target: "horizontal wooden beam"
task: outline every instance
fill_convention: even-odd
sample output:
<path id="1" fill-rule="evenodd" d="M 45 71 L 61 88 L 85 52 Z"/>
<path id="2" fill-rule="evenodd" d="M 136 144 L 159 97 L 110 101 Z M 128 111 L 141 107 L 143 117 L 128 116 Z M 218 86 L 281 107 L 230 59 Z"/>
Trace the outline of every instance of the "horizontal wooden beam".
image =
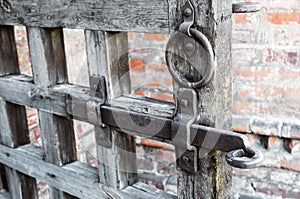
<path id="1" fill-rule="evenodd" d="M 36 27 L 44 27 L 51 28 L 56 27 L 75 28 L 95 30 L 116 31 L 129 31 L 142 32 L 165 33 L 169 33 L 170 31 L 169 8 L 170 0 L 85 0 L 79 0 L 75 1 L 63 0 L 58 1 L 38 0 L 28 0 L 24 1 L 16 0 L 6 0 L 2 8 L 0 6 L 0 24 L 5 25 L 22 25 Z"/>
<path id="2" fill-rule="evenodd" d="M 100 120 L 109 125 L 124 131 L 129 134 L 142 136 L 160 140 L 171 140 L 171 120 L 176 112 L 174 104 L 167 102 L 140 97 L 122 97 L 112 100 L 108 100 L 108 104 L 101 107 L 101 116 L 96 112 L 99 107 L 98 102 L 102 101 L 100 98 L 90 96 L 90 91 L 88 87 L 69 84 L 62 84 L 46 88 L 42 88 L 35 85 L 33 83 L 32 77 L 21 75 L 8 75 L 0 78 L 0 97 L 9 102 L 34 108 L 53 114 L 66 117 L 71 118 L 99 126 L 101 126 Z M 132 120 L 128 120 L 129 116 Z"/>
<path id="3" fill-rule="evenodd" d="M 160 190 L 151 188 L 145 185 L 139 183 L 132 186 L 133 187 L 128 187 L 123 190 L 118 190 L 99 184 L 97 169 L 85 164 L 78 162 L 74 162 L 70 164 L 60 167 L 44 161 L 42 149 L 36 147 L 32 145 L 27 145 L 14 149 L 1 145 L 0 146 L 0 162 L 5 165 L 10 167 L 20 172 L 28 175 L 46 183 L 51 186 L 59 189 L 72 195 L 82 198 L 96 199 L 103 198 L 117 198 L 126 199 L 137 198 L 131 196 L 136 196 L 137 193 L 142 193 L 139 198 L 152 199 L 162 198 L 161 197 L 168 199 L 175 198 L 175 196 L 166 193 Z"/>

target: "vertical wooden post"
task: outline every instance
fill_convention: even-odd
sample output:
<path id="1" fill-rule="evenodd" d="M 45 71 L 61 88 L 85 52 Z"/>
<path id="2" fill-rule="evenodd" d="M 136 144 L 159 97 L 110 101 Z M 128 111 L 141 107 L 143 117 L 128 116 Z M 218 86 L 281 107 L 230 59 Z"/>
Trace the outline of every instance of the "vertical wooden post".
<path id="1" fill-rule="evenodd" d="M 9 103 L 5 101 L 0 98 L 0 143 L 10 147 L 17 147 L 29 143 L 29 135 L 27 123 L 25 107 Z M 14 34 L 14 30 L 13 26 L 0 26 L 0 75 L 16 74 L 20 73 L 18 63 L 18 59 L 15 40 Z M 36 181 L 35 179 L 20 173 L 10 168 L 6 167 L 6 176 L 8 183 L 8 187 L 10 192 L 11 198 L 16 199 L 38 198 L 37 193 Z"/>
<path id="2" fill-rule="evenodd" d="M 131 92 L 129 75 L 128 54 L 128 48 L 127 33 L 113 33 L 85 30 L 89 73 L 90 77 L 95 76 L 104 76 L 107 84 L 107 91 L 108 99 L 113 99 L 125 94 L 129 94 Z M 135 137 L 113 130 L 107 126 L 103 128 L 95 127 L 97 149 L 99 164 L 99 174 L 100 182 L 108 186 L 120 189 L 132 184 L 136 181 L 136 166 L 135 143 Z M 93 88 L 92 81 L 90 87 Z"/>
<path id="3" fill-rule="evenodd" d="M 232 81 L 231 62 L 231 58 L 232 4 L 231 0 L 192 0 L 195 7 L 196 15 L 196 28 L 201 31 L 211 42 L 215 55 L 215 59 L 216 65 L 214 69 L 214 74 L 210 83 L 204 87 L 197 90 L 199 99 L 199 106 L 201 109 L 199 123 L 222 129 L 230 129 L 231 125 Z M 210 151 L 205 157 L 200 150 L 199 166 L 200 170 L 196 173 L 188 173 L 178 168 L 178 198 L 187 199 L 191 198 L 195 199 L 210 198 L 219 198 L 221 199 L 230 198 L 231 176 L 231 169 L 226 162 L 223 153 L 216 151 Z M 180 0 L 176 3 L 178 12 L 174 9 L 170 11 L 174 17 L 174 25 L 178 27 L 181 22 L 178 18 L 182 17 L 183 7 L 185 0 Z M 201 64 L 205 58 L 204 57 L 197 63 Z M 175 6 L 170 6 L 171 10 Z M 204 55 L 199 55 L 200 59 Z"/>
<path id="4" fill-rule="evenodd" d="M 63 34 L 63 30 L 59 28 L 55 29 L 27 28 L 28 39 L 35 84 L 41 87 L 46 87 L 67 82 L 67 71 L 64 48 Z M 69 119 L 41 111 L 39 111 L 39 119 L 41 132 L 42 134 L 43 146 L 46 156 L 46 160 L 51 163 L 61 166 L 76 160 L 76 146 L 73 126 L 73 122 Z M 56 199 L 69 198 L 76 198 L 60 191 L 60 190 L 54 188 L 50 188 L 50 198 Z"/>

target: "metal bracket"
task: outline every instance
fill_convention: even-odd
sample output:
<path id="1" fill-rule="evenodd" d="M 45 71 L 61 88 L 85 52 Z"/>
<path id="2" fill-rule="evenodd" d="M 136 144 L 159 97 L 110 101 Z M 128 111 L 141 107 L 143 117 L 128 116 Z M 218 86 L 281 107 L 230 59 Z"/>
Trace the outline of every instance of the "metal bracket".
<path id="1" fill-rule="evenodd" d="M 190 36 L 191 36 L 190 29 L 193 24 L 194 24 L 195 20 L 195 16 L 194 7 L 191 1 L 189 0 L 187 0 L 185 4 L 185 8 L 183 13 L 183 17 L 184 21 L 180 26 L 179 28 L 179 32 L 181 32 Z"/>
<path id="2" fill-rule="evenodd" d="M 102 118 L 101 113 L 101 106 L 105 104 L 107 100 L 106 87 L 105 77 L 101 76 L 94 76 L 90 77 L 90 84 L 92 85 L 90 91 L 90 99 L 87 101 L 76 100 L 71 98 L 69 95 L 66 100 L 68 105 L 67 108 L 67 113 L 78 116 L 76 117 L 78 118 L 87 118 L 88 122 L 92 124 L 96 124 L 100 126 L 103 126 Z"/>
<path id="3" fill-rule="evenodd" d="M 192 137 L 190 136 L 195 134 L 190 132 L 192 131 L 191 125 L 195 123 L 198 113 L 197 109 L 198 103 L 197 95 L 195 90 L 186 88 L 180 88 L 177 92 L 178 107 L 178 111 L 176 116 L 172 122 L 172 142 L 176 147 L 176 151 L 177 163 L 180 167 L 186 171 L 191 172 L 198 172 L 198 165 L 197 161 L 198 157 L 196 147 L 191 145 Z"/>

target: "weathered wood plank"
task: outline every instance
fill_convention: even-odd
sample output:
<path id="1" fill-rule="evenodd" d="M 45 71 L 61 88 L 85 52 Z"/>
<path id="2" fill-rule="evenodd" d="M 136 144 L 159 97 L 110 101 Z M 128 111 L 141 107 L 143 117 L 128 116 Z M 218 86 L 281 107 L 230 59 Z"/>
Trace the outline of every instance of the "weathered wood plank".
<path id="1" fill-rule="evenodd" d="M 204 87 L 197 90 L 199 99 L 199 106 L 201 110 L 198 123 L 222 129 L 230 129 L 231 125 L 231 101 L 232 103 L 231 92 L 232 77 L 231 70 L 231 28 L 232 6 L 231 0 L 192 0 L 195 7 L 196 15 L 196 28 L 200 30 L 204 33 L 211 43 L 215 54 L 216 67 L 214 67 L 214 74 L 210 83 Z M 196 173 L 188 173 L 178 168 L 178 198 L 192 198 L 196 199 L 205 198 L 230 198 L 231 174 L 231 170 L 230 166 L 226 164 L 224 154 L 219 152 L 198 148 L 200 157 L 198 166 L 200 170 Z M 173 13 L 174 24 L 178 24 L 178 18 L 182 18 L 182 10 L 185 0 L 179 0 L 176 8 Z M 198 56 L 195 63 L 204 65 L 201 67 L 206 67 L 207 64 L 205 56 L 206 53 L 198 52 Z M 193 72 L 191 75 L 195 79 L 199 78 L 199 74 Z M 206 139 L 212 142 L 214 139 Z M 209 137 L 209 132 L 205 136 Z"/>
<path id="2" fill-rule="evenodd" d="M 68 115 L 66 111 L 65 98 L 65 94 L 56 93 L 52 93 L 45 88 L 44 89 L 33 84 L 33 78 L 22 75 L 15 75 L 13 76 L 8 76 L 0 78 L 0 87 L 1 91 L 0 96 L 3 99 L 12 103 L 26 106 L 56 114 L 58 115 L 67 117 Z"/>
<path id="3" fill-rule="evenodd" d="M 25 144 L 29 143 L 29 134 L 27 124 L 26 114 L 25 107 L 9 103 L 0 98 L 0 143 L 10 147 L 16 147 Z M 1 42 L 0 49 L 0 75 L 19 73 L 18 59 L 17 55 L 16 46 L 14 35 L 14 31 L 13 27 L 4 26 L 0 26 L 0 38 Z M 22 174 L 6 166 L 6 174 L 9 191 L 12 198 L 20 199 L 23 198 L 37 198 L 37 193 L 36 180 L 28 176 Z"/>
<path id="4" fill-rule="evenodd" d="M 35 85 L 43 88 L 58 84 L 67 82 L 67 72 L 62 29 L 46 29 L 29 27 L 27 30 L 30 54 L 32 65 Z M 59 166 L 72 162 L 76 160 L 76 148 L 74 130 L 72 121 L 64 117 L 54 115 L 43 111 L 39 111 L 39 123 L 42 135 L 43 145 L 45 152 L 47 161 Z M 50 198 L 58 199 L 61 198 L 75 198 L 77 197 L 72 197 L 66 193 L 63 193 L 59 190 L 55 188 L 50 188 Z"/>
<path id="5" fill-rule="evenodd" d="M 162 191 L 139 184 L 132 187 L 138 187 L 130 190 L 133 190 L 129 194 L 127 190 L 120 190 L 105 186 L 99 183 L 98 173 L 96 168 L 92 168 L 84 163 L 76 162 L 60 167 L 50 163 L 43 161 L 42 150 L 32 145 L 28 145 L 13 149 L 0 145 L 0 162 L 13 168 L 21 172 L 31 176 L 49 184 L 50 186 L 58 188 L 72 195 L 75 195 L 80 198 L 97 199 L 117 198 L 124 199 L 141 198 L 139 199 L 155 198 L 153 197 L 160 198 L 161 194 L 164 194 L 164 199 L 170 199 L 175 197 L 168 194 L 162 193 Z M 142 189 L 140 187 L 143 187 L 144 194 L 135 198 L 137 192 Z"/>
<path id="6" fill-rule="evenodd" d="M 128 48 L 127 33 L 111 33 L 96 31 L 91 31 L 87 30 L 85 33 L 86 39 L 87 53 L 90 79 L 93 76 L 104 76 L 107 84 L 107 91 L 108 99 L 112 100 L 123 95 L 129 94 L 131 92 L 130 85 L 129 71 L 128 54 Z M 135 147 L 135 141 L 134 137 L 124 133 L 116 131 L 107 126 L 103 127 L 95 127 L 96 134 L 97 150 L 99 165 L 99 172 L 100 182 L 108 186 L 121 189 L 134 183 L 137 178 Z M 91 85 L 94 83 L 90 81 L 90 89 L 94 88 L 98 85 Z"/>
<path id="7" fill-rule="evenodd" d="M 154 0 L 150 1 L 146 0 L 84 0 L 75 1 L 63 0 L 58 1 L 36 0 L 28 0 L 24 1 L 10 0 L 6 1 L 9 9 L 4 9 L 0 7 L 0 24 L 9 25 L 23 25 L 27 26 L 52 28 L 57 27 L 76 28 L 96 30 L 115 31 L 131 31 L 146 32 L 169 33 L 168 0 Z"/>

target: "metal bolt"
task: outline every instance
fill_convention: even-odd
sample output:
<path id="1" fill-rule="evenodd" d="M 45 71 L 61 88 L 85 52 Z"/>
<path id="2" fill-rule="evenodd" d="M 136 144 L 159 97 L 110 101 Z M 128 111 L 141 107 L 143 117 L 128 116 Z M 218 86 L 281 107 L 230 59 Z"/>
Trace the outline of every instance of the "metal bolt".
<path id="1" fill-rule="evenodd" d="M 194 49 L 194 44 L 191 42 L 189 42 L 185 44 L 185 49 L 188 51 L 193 51 Z"/>
<path id="2" fill-rule="evenodd" d="M 184 16 L 187 17 L 191 16 L 192 14 L 192 10 L 190 8 L 186 8 L 184 11 Z"/>
<path id="3" fill-rule="evenodd" d="M 187 163 L 191 160 L 186 156 L 183 156 L 182 158 L 183 162 Z"/>
<path id="4" fill-rule="evenodd" d="M 188 100 L 183 99 L 182 98 L 180 102 L 182 106 L 187 107 L 188 105 Z"/>

